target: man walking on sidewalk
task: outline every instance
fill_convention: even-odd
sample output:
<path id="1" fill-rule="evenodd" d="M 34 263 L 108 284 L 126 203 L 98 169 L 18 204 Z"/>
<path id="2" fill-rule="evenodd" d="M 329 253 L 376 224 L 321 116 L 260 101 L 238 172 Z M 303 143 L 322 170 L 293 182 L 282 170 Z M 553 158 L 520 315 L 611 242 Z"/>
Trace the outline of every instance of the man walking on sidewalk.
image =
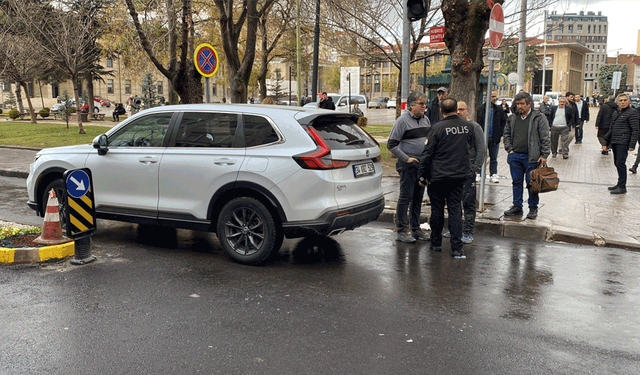
<path id="1" fill-rule="evenodd" d="M 558 139 L 560 136 L 561 142 L 561 151 L 564 159 L 569 159 L 569 146 L 570 142 L 569 135 L 572 127 L 575 123 L 575 119 L 573 116 L 573 112 L 567 105 L 567 99 L 561 96 L 558 100 L 558 106 L 552 107 L 551 116 L 552 121 L 550 130 L 552 158 L 556 158 L 558 150 Z"/>
<path id="2" fill-rule="evenodd" d="M 589 106 L 587 102 L 581 98 L 581 94 L 575 94 L 575 105 L 576 103 L 578 117 L 576 119 L 577 123 L 575 133 L 575 144 L 582 144 L 583 135 L 584 123 L 589 121 Z"/>
<path id="3" fill-rule="evenodd" d="M 442 251 L 442 232 L 444 224 L 444 208 L 446 203 L 448 211 L 448 224 L 451 235 L 450 241 L 451 245 L 452 257 L 463 257 L 461 206 L 464 182 L 471 172 L 471 166 L 469 156 L 469 148 L 475 145 L 474 132 L 470 123 L 457 116 L 457 101 L 451 97 L 442 101 L 440 106 L 444 119 L 433 126 L 426 146 L 423 153 L 418 174 L 421 186 L 428 186 L 428 193 L 431 200 L 431 216 L 430 220 L 431 232 L 431 249 L 435 251 Z"/>
<path id="4" fill-rule="evenodd" d="M 618 180 L 617 184 L 608 188 L 611 194 L 625 194 L 627 177 L 626 161 L 629 151 L 633 151 L 638 140 L 639 124 L 639 116 L 637 111 L 631 107 L 628 95 L 622 94 L 617 97 L 618 110 L 612 116 L 610 129 L 605 138 L 607 142 L 607 147 L 612 149 L 614 157 L 614 163 L 616 167 L 618 175 Z"/>
<path id="5" fill-rule="evenodd" d="M 483 130 L 477 122 L 468 120 L 469 109 L 466 103 L 462 101 L 458 101 L 457 105 L 458 111 L 458 115 L 463 119 L 470 122 L 473 129 L 475 140 L 475 144 L 469 148 L 470 162 L 472 168 L 464 183 L 462 202 L 464 216 L 462 238 L 462 242 L 466 244 L 472 243 L 474 238 L 473 234 L 474 230 L 476 214 L 476 177 L 481 171 L 482 166 L 486 156 L 486 151 Z M 452 233 L 446 232 L 442 237 L 450 238 Z"/>
<path id="6" fill-rule="evenodd" d="M 607 101 L 600 104 L 598 113 L 595 124 L 597 132 L 597 137 L 602 147 L 601 153 L 604 155 L 608 155 L 607 141 L 604 138 L 608 131 L 611 123 L 611 119 L 613 114 L 617 109 L 617 104 L 613 95 L 610 95 Z M 604 96 L 600 96 L 601 98 Z"/>
<path id="7" fill-rule="evenodd" d="M 387 145 L 390 152 L 397 158 L 396 169 L 400 176 L 400 188 L 396 211 L 396 217 L 397 241 L 412 243 L 418 240 L 428 240 L 429 236 L 420 229 L 419 222 L 424 191 L 424 187 L 420 186 L 418 179 L 418 171 L 421 155 L 424 149 L 431 126 L 429 119 L 424 115 L 427 98 L 425 94 L 418 92 L 410 92 L 407 101 L 407 110 L 396 120 L 390 134 Z M 407 226 L 410 226 L 412 233 L 407 233 Z M 410 210 L 409 219 L 407 216 Z"/>
<path id="8" fill-rule="evenodd" d="M 497 93 L 493 90 L 491 93 L 491 100 L 489 120 L 488 131 L 488 139 L 487 146 L 490 159 L 489 167 L 490 173 L 490 182 L 495 183 L 499 183 L 497 172 L 498 166 L 498 154 L 500 146 L 500 142 L 503 135 L 503 131 L 507 120 L 507 117 L 504 111 L 496 102 L 497 98 Z M 477 123 L 485 130 L 485 118 L 486 110 L 485 105 L 481 105 L 478 109 L 477 114 Z"/>
<path id="9" fill-rule="evenodd" d="M 519 92 L 515 98 L 518 113 L 511 116 L 508 120 L 504 132 L 504 143 L 505 149 L 508 153 L 508 161 L 512 177 L 513 193 L 513 206 L 503 213 L 507 216 L 523 215 L 523 184 L 526 179 L 527 186 L 529 182 L 529 172 L 534 169 L 537 163 L 545 163 L 550 152 L 549 126 L 545 116 L 532 108 L 532 98 L 527 92 Z M 528 199 L 529 211 L 527 215 L 527 219 L 536 219 L 540 195 L 532 193 L 528 188 L 529 197 Z"/>

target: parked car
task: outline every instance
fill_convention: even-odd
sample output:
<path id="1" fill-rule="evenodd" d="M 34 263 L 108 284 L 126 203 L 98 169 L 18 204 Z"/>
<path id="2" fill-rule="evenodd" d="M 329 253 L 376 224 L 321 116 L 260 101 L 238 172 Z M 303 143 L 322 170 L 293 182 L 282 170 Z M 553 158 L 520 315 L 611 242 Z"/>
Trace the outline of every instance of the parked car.
<path id="1" fill-rule="evenodd" d="M 96 217 L 105 219 L 215 232 L 225 252 L 236 262 L 258 265 L 279 249 L 284 237 L 293 238 L 315 235 L 336 235 L 376 220 L 384 208 L 380 149 L 376 141 L 356 125 L 357 115 L 296 107 L 211 104 L 195 104 L 155 107 L 138 113 L 94 139 L 92 144 L 62 147 L 40 150 L 31 166 L 27 184 L 30 205 L 42 217 L 46 209 L 48 191 L 55 189 L 60 203 L 61 215 L 65 219 L 65 183 L 62 178 L 65 169 L 88 168 L 92 171 Z"/>
<path id="2" fill-rule="evenodd" d="M 103 108 L 104 106 L 109 107 L 111 106 L 111 101 L 108 99 L 95 96 L 94 99 L 94 101 L 100 103 L 100 104 Z"/>
<path id="3" fill-rule="evenodd" d="M 365 117 L 368 115 L 367 108 L 368 103 L 366 97 L 363 95 L 351 95 L 351 105 L 347 106 L 347 103 L 349 99 L 349 95 L 329 94 L 327 96 L 332 98 L 337 112 L 342 112 L 349 113 L 349 109 L 353 110 L 353 104 L 358 103 L 360 109 L 362 110 Z M 319 108 L 319 102 L 312 102 L 304 105 L 303 107 L 308 108 Z"/>
<path id="4" fill-rule="evenodd" d="M 389 99 L 384 97 L 377 97 L 379 98 L 372 99 L 368 104 L 368 108 L 376 108 L 380 109 L 385 108 L 387 107 L 387 103 Z"/>
<path id="5" fill-rule="evenodd" d="M 396 107 L 396 99 L 394 98 L 390 98 L 392 99 L 389 99 L 386 105 L 386 108 L 391 108 L 395 109 Z"/>
<path id="6" fill-rule="evenodd" d="M 62 103 L 56 103 L 51 106 L 51 112 L 57 113 L 60 109 L 62 107 Z M 100 111 L 101 104 L 99 102 L 95 101 L 94 102 L 94 113 L 99 113 Z M 75 106 L 75 100 L 76 99 L 72 98 L 70 100 L 72 106 Z"/>

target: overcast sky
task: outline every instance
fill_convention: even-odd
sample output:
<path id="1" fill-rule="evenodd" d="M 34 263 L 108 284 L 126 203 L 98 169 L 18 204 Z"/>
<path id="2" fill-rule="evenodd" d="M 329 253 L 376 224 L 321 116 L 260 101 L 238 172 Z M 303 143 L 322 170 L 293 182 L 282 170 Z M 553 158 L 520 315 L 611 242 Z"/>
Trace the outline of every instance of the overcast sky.
<path id="1" fill-rule="evenodd" d="M 640 1 L 636 0 L 558 0 L 552 6 L 548 7 L 549 11 L 555 10 L 558 14 L 567 13 L 575 13 L 593 11 L 596 15 L 600 10 L 603 16 L 607 16 L 609 30 L 607 47 L 609 56 L 615 57 L 617 53 L 628 53 L 635 54 L 637 47 L 638 31 L 640 28 Z M 536 36 L 536 33 L 542 33 L 542 11 L 539 11 L 540 16 L 533 20 L 528 19 L 527 32 L 527 37 Z M 513 14 L 520 9 L 520 0 L 505 0 L 505 15 Z M 542 1 L 548 2 L 550 0 L 528 0 L 528 6 L 534 6 Z M 513 17 L 512 21 L 515 27 L 518 23 L 518 18 Z"/>

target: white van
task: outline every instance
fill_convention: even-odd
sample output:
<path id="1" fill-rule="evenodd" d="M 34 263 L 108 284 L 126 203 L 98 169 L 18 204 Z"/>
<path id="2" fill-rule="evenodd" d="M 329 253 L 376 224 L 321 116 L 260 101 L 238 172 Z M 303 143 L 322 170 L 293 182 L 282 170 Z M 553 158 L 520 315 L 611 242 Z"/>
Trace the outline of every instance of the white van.
<path id="1" fill-rule="evenodd" d="M 557 106 L 558 104 L 558 100 L 560 96 L 562 96 L 563 95 L 559 92 L 546 92 L 545 95 L 549 97 L 549 104 Z"/>

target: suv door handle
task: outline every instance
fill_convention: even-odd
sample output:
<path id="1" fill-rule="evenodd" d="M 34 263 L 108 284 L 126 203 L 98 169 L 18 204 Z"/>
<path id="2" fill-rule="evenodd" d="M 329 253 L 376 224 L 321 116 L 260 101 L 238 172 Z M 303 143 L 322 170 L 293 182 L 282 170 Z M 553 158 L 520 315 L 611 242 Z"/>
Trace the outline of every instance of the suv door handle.
<path id="1" fill-rule="evenodd" d="M 213 161 L 214 164 L 219 165 L 233 165 L 237 162 L 235 160 L 227 158 L 221 158 Z"/>
<path id="2" fill-rule="evenodd" d="M 157 163 L 158 161 L 158 159 L 154 157 L 148 156 L 142 158 L 141 159 L 140 157 L 139 162 L 146 165 L 153 163 Z"/>

